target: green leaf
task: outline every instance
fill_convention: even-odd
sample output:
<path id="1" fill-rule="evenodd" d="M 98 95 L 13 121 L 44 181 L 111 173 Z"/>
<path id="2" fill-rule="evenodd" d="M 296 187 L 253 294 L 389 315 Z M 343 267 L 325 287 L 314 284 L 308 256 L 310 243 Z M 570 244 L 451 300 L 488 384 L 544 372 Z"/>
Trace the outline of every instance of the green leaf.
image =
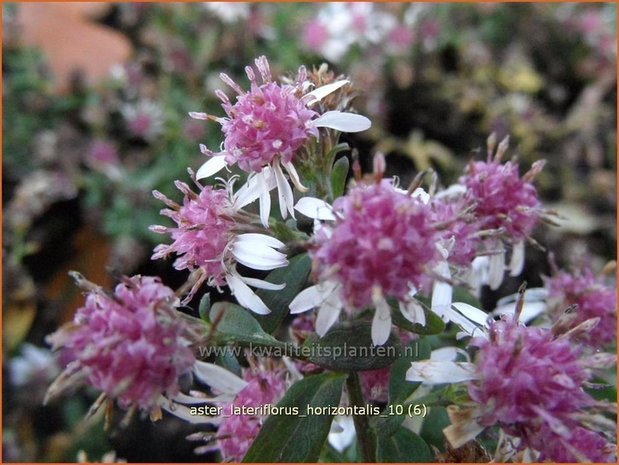
<path id="1" fill-rule="evenodd" d="M 215 327 L 214 340 L 217 344 L 240 343 L 244 343 L 260 345 L 264 345 L 279 346 L 284 344 L 265 332 L 253 316 L 245 309 L 237 305 L 227 302 L 216 302 L 211 308 L 209 315 L 209 319 Z"/>
<path id="2" fill-rule="evenodd" d="M 423 439 L 428 443 L 436 447 L 441 451 L 445 451 L 445 439 L 442 430 L 450 424 L 446 409 L 445 407 L 437 406 L 429 408 L 428 414 L 424 419 L 420 434 Z"/>
<path id="3" fill-rule="evenodd" d="M 411 431 L 401 426 L 394 434 L 382 434 L 377 436 L 377 462 L 433 462 L 435 459 L 427 443 L 420 437 Z"/>
<path id="4" fill-rule="evenodd" d="M 209 322 L 209 313 L 211 306 L 210 293 L 206 292 L 208 293 L 204 294 L 199 303 L 198 310 L 200 318 L 204 321 Z"/>
<path id="5" fill-rule="evenodd" d="M 305 252 L 290 259 L 288 266 L 274 270 L 265 279 L 266 281 L 277 284 L 285 282 L 287 287 L 279 291 L 274 291 L 258 290 L 256 293 L 271 311 L 269 315 L 259 315 L 256 318 L 266 333 L 272 333 L 277 329 L 289 312 L 288 306 L 296 296 L 302 289 L 306 282 L 311 268 L 311 260 Z"/>
<path id="6" fill-rule="evenodd" d="M 328 168 L 334 165 L 335 157 L 341 152 L 350 150 L 350 146 L 345 142 L 341 142 L 331 148 L 328 153 L 324 156 L 324 160 L 326 163 L 325 168 L 329 169 Z"/>
<path id="7" fill-rule="evenodd" d="M 403 402 L 416 390 L 420 383 L 411 382 L 406 380 L 406 373 L 411 366 L 411 362 L 422 360 L 429 359 L 431 351 L 430 345 L 423 339 L 412 342 L 406 346 L 401 357 L 397 359 L 391 368 L 389 382 L 389 402 L 393 405 L 399 404 Z"/>
<path id="8" fill-rule="evenodd" d="M 398 356 L 401 349 L 398 338 L 392 333 L 386 343 L 381 346 L 374 346 L 371 337 L 371 322 L 366 320 L 358 320 L 353 322 L 333 327 L 324 337 L 320 338 L 316 335 L 310 335 L 301 348 L 301 354 L 307 356 L 310 361 L 324 368 L 339 371 L 350 371 L 373 370 L 391 365 Z"/>
<path id="9" fill-rule="evenodd" d="M 297 409 L 299 414 L 285 415 L 271 415 L 263 425 L 257 437 L 244 457 L 244 462 L 316 462 L 329 432 L 333 416 L 328 414 L 321 415 L 307 411 L 309 406 L 313 409 L 320 407 L 338 407 L 345 378 L 344 374 L 324 373 L 318 375 L 310 376 L 292 385 L 277 406 Z"/>
<path id="10" fill-rule="evenodd" d="M 331 185 L 333 200 L 343 195 L 345 188 L 346 179 L 349 171 L 349 161 L 347 157 L 343 156 L 343 157 L 336 161 L 333 167 L 331 175 Z"/>
<path id="11" fill-rule="evenodd" d="M 423 305 L 424 312 L 426 320 L 426 324 L 423 326 L 417 323 L 412 323 L 403 316 L 398 307 L 398 304 L 391 301 L 390 303 L 392 310 L 392 318 L 393 324 L 411 332 L 422 335 L 430 335 L 442 333 L 445 329 L 445 324 L 440 317 Z"/>

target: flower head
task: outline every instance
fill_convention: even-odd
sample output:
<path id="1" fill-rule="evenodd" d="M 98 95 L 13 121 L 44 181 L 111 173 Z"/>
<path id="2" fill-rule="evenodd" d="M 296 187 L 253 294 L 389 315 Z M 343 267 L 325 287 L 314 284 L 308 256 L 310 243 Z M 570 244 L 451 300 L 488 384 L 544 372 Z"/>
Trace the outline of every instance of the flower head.
<path id="1" fill-rule="evenodd" d="M 179 205 L 158 192 L 154 192 L 155 197 L 165 202 L 169 209 L 162 210 L 162 214 L 169 217 L 176 223 L 176 227 L 151 226 L 151 231 L 171 235 L 173 241 L 170 245 L 160 244 L 154 250 L 153 259 L 164 258 L 173 253 L 179 256 L 173 266 L 179 270 L 199 271 L 200 275 L 188 296 L 189 301 L 202 282 L 217 287 L 228 285 L 240 304 L 257 313 L 265 314 L 271 312 L 258 296 L 249 288 L 248 284 L 259 288 L 275 290 L 283 289 L 283 285 L 276 285 L 259 279 L 242 277 L 236 269 L 236 264 L 240 263 L 257 270 L 269 270 L 287 265 L 286 255 L 275 249 L 282 249 L 285 245 L 273 237 L 251 232 L 243 232 L 253 230 L 250 220 L 241 213 L 240 208 L 249 198 L 240 190 L 236 196 L 232 194 L 233 181 L 227 184 L 227 189 L 219 189 L 209 186 L 201 186 L 198 195 L 184 183 L 177 181 L 176 185 L 184 195 L 183 204 Z"/>
<path id="2" fill-rule="evenodd" d="M 421 305 L 412 298 L 417 291 L 430 283 L 432 270 L 441 262 L 441 254 L 437 242 L 440 238 L 431 220 L 431 212 L 428 206 L 419 198 L 395 187 L 392 181 L 377 178 L 376 182 L 366 184 L 362 183 L 350 190 L 347 195 L 336 200 L 332 208 L 320 200 L 307 197 L 299 201 L 296 208 L 303 213 L 316 219 L 332 220 L 332 224 L 322 225 L 316 232 L 310 254 L 319 283 L 301 292 L 290 305 L 291 313 L 299 313 L 318 306 L 319 310 L 316 322 L 317 333 L 322 336 L 338 318 L 341 309 L 345 308 L 349 313 L 358 312 L 370 307 L 376 308 L 372 325 L 372 339 L 375 344 L 385 344 L 391 330 L 391 311 L 386 299 L 393 298 L 398 301 L 403 315 L 412 322 L 425 324 L 425 315 Z"/>
<path id="3" fill-rule="evenodd" d="M 145 411 L 150 411 L 157 406 L 160 395 L 173 396 L 179 392 L 178 378 L 190 371 L 195 360 L 186 337 L 188 328 L 178 317 L 174 308 L 177 302 L 174 292 L 160 282 L 159 278 L 135 276 L 126 279 L 116 287 L 113 295 L 108 295 L 99 288 L 95 288 L 87 294 L 85 305 L 78 309 L 71 325 L 56 332 L 49 338 L 56 346 L 61 345 L 74 353 L 75 360 L 69 363 L 60 379 L 85 379 L 87 383 L 104 392 L 108 398 L 117 400 L 121 407 L 126 408 L 135 406 Z M 48 396 L 52 395 L 59 386 L 51 385 Z"/>
<path id="4" fill-rule="evenodd" d="M 487 162 L 472 162 L 468 165 L 465 175 L 461 177 L 459 182 L 466 187 L 470 199 L 475 205 L 474 212 L 481 227 L 485 229 L 501 229 L 506 236 L 513 242 L 518 242 L 529 236 L 542 214 L 541 204 L 538 198 L 536 189 L 531 181 L 542 168 L 545 162 L 536 162 L 528 173 L 521 177 L 518 172 L 518 164 L 512 161 L 502 164 L 500 159 L 508 146 L 508 138 L 504 139 L 499 146 L 493 158 L 494 141 L 493 134 L 489 139 L 489 156 Z"/>
<path id="5" fill-rule="evenodd" d="M 588 379 L 588 373 L 579 361 L 580 350 L 567 339 L 555 339 L 552 333 L 546 329 L 522 326 L 510 318 L 494 322 L 489 328 L 489 338 L 475 338 L 471 343 L 479 348 L 477 359 L 477 379 L 469 384 L 469 396 L 482 406 L 483 413 L 478 421 L 482 425 L 487 426 L 495 424 L 510 425 L 529 424 L 539 420 L 545 416 L 559 418 L 570 414 L 590 405 L 592 400 L 582 389 L 582 383 Z"/>
<path id="6" fill-rule="evenodd" d="M 435 243 L 438 236 L 429 219 L 430 215 L 428 207 L 404 192 L 396 189 L 390 181 L 384 180 L 376 184 L 358 186 L 334 202 L 333 208 L 336 213 L 336 221 L 332 228 L 321 230 L 316 236 L 317 247 L 309 251 L 319 275 L 333 274 L 333 278 L 340 284 L 344 300 L 350 309 L 363 309 L 371 305 L 373 288 L 378 287 L 385 296 L 403 299 L 409 294 L 412 286 L 419 289 L 429 283 L 428 266 L 435 261 L 437 254 Z"/>
<path id="7" fill-rule="evenodd" d="M 617 295 L 616 289 L 605 285 L 602 279 L 593 275 L 590 269 L 584 269 L 581 273 L 571 274 L 562 271 L 549 278 L 546 283 L 549 293 L 549 298 L 559 312 L 571 305 L 578 305 L 570 320 L 570 326 L 576 326 L 589 319 L 599 317 L 601 322 L 589 332 L 583 335 L 583 342 L 593 346 L 602 346 L 610 344 L 615 340 L 616 334 Z"/>
<path id="8" fill-rule="evenodd" d="M 221 91 L 216 91 L 216 95 L 222 100 L 222 106 L 227 116 L 222 118 L 194 112 L 189 115 L 197 119 L 213 119 L 221 124 L 224 137 L 221 151 L 215 154 L 202 145 L 202 152 L 211 157 L 197 172 L 198 179 L 209 177 L 226 166 L 237 165 L 256 179 L 255 186 L 261 194 L 260 198 L 261 210 L 270 210 L 270 202 L 265 198 L 270 190 L 277 187 L 280 199 L 280 211 L 284 219 L 288 212 L 294 217 L 292 191 L 281 168 L 284 168 L 295 186 L 302 191 L 306 190 L 302 185 L 293 163 L 295 153 L 312 138 L 319 138 L 318 127 L 327 127 L 341 131 L 356 132 L 368 129 L 371 125 L 368 119 L 359 115 L 337 111 L 328 111 L 321 115 L 311 107 L 329 94 L 349 83 L 344 79 L 307 92 L 311 86 L 304 67 L 300 67 L 295 84 L 281 84 L 272 80 L 270 68 L 266 57 L 262 56 L 254 61 L 260 76 L 260 83 L 253 68 L 246 66 L 246 73 L 250 81 L 250 91 L 245 91 L 226 74 L 221 74 L 221 79 L 238 94 L 234 103 Z M 269 223 L 263 221 L 267 228 Z"/>
<path id="9" fill-rule="evenodd" d="M 431 361 L 413 362 L 407 374 L 407 380 L 432 384 L 452 382 L 468 382 L 468 395 L 472 401 L 464 409 L 452 405 L 448 411 L 452 424 L 443 431 L 453 447 L 459 447 L 473 438 L 487 427 L 498 425 L 511 441 L 512 447 L 518 450 L 529 449 L 537 452 L 538 461 L 589 461 L 602 458 L 606 462 L 612 455 L 613 447 L 604 434 L 614 434 L 615 425 L 610 421 L 596 422 L 596 411 L 608 409 L 607 405 L 592 398 L 584 389 L 592 375 L 592 370 L 609 367 L 616 363 L 616 357 L 609 354 L 584 355 L 580 347 L 570 340 L 573 333 L 556 335 L 555 331 L 545 328 L 522 326 L 516 317 L 510 316 L 488 323 L 486 333 L 482 332 L 469 343 L 478 350 L 475 362 Z M 593 325 L 586 323 L 579 328 L 583 332 Z M 588 448 L 595 445 L 594 451 Z"/>
<path id="10" fill-rule="evenodd" d="M 286 384 L 281 371 L 269 372 L 262 372 L 249 370 L 245 374 L 244 378 L 247 383 L 244 389 L 239 392 L 231 403 L 223 409 L 227 414 L 219 428 L 217 434 L 217 445 L 222 455 L 223 461 L 240 462 L 258 434 L 266 416 L 242 414 L 232 414 L 233 407 L 259 407 L 267 405 L 275 405 L 283 396 L 286 388 Z"/>

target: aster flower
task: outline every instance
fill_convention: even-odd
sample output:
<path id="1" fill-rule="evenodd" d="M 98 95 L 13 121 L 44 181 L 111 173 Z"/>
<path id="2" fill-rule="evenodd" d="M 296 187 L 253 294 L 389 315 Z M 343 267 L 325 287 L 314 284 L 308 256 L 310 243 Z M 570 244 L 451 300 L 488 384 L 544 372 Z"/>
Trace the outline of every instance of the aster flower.
<path id="1" fill-rule="evenodd" d="M 252 67 L 246 67 L 246 73 L 251 83 L 249 91 L 245 91 L 226 74 L 221 73 L 221 79 L 238 94 L 234 103 L 221 91 L 216 91 L 216 95 L 220 98 L 227 117 L 217 117 L 195 112 L 189 114 L 195 119 L 213 119 L 221 124 L 224 140 L 221 150 L 215 153 L 201 145 L 201 151 L 210 158 L 197 172 L 197 179 L 210 177 L 227 166 L 237 165 L 244 171 L 250 173 L 248 181 L 259 193 L 261 214 L 264 226 L 268 227 L 268 219 L 270 207 L 269 191 L 277 186 L 281 214 L 284 219 L 289 212 L 294 218 L 293 193 L 284 174 L 284 170 L 298 190 L 305 192 L 293 163 L 295 152 L 311 139 L 320 137 L 318 128 L 322 127 L 349 132 L 357 132 L 367 130 L 371 124 L 368 119 L 360 115 L 338 111 L 327 111 L 321 115 L 311 108 L 326 96 L 348 84 L 348 80 L 334 82 L 309 91 L 311 85 L 307 79 L 307 73 L 304 67 L 299 67 L 296 84 L 279 84 L 273 81 L 267 59 L 263 55 L 254 61 L 263 83 L 259 83 Z"/>
<path id="2" fill-rule="evenodd" d="M 208 399 L 208 402 L 221 407 L 221 415 L 209 418 L 210 423 L 218 426 L 217 434 L 203 433 L 191 434 L 187 439 L 197 441 L 205 441 L 207 444 L 196 449 L 197 454 L 219 449 L 224 462 L 240 462 L 257 436 L 268 414 L 262 415 L 238 414 L 239 409 L 250 407 L 258 408 L 277 404 L 284 394 L 288 385 L 286 378 L 286 371 L 281 369 L 267 370 L 262 367 L 254 367 L 244 370 L 242 378 L 237 376 L 216 365 L 201 363 L 201 368 L 198 373 L 198 377 L 209 385 L 220 394 L 217 399 Z M 201 398 L 202 403 L 207 399 Z"/>
<path id="3" fill-rule="evenodd" d="M 296 208 L 302 213 L 317 220 L 331 220 L 333 224 L 326 224 L 319 227 L 314 236 L 314 243 L 309 251 L 319 283 L 302 291 L 290 304 L 291 313 L 297 314 L 319 306 L 315 330 L 322 336 L 334 324 L 343 308 L 350 314 L 374 307 L 375 311 L 372 326 L 372 341 L 379 346 L 388 340 L 391 329 L 391 310 L 386 298 L 396 298 L 403 315 L 411 322 L 425 324 L 425 316 L 422 306 L 413 298 L 418 290 L 428 286 L 432 280 L 430 274 L 435 273 L 440 278 L 445 275 L 443 249 L 437 243 L 440 239 L 430 219 L 430 210 L 418 192 L 413 195 L 396 188 L 391 180 L 380 180 L 381 174 L 375 183 L 359 185 L 351 189 L 347 195 L 336 200 L 332 208 L 322 200 L 305 197 L 298 202 Z M 450 309 L 443 309 L 446 299 L 438 298 L 432 307 L 444 316 Z M 447 289 L 435 288 L 435 292 L 445 292 L 447 300 L 451 301 L 451 287 L 447 284 Z"/>
<path id="4" fill-rule="evenodd" d="M 487 284 L 494 290 L 500 286 L 506 268 L 505 253 L 501 239 L 505 240 L 512 245 L 512 255 L 508 266 L 511 276 L 516 276 L 521 273 L 524 263 L 524 241 L 529 238 L 533 229 L 545 214 L 532 181 L 545 165 L 544 161 L 535 162 L 532 167 L 524 176 L 520 177 L 517 163 L 512 161 L 502 164 L 501 159 L 508 147 L 509 141 L 508 136 L 499 144 L 495 153 L 495 136 L 493 133 L 488 139 L 488 160 L 484 162 L 472 162 L 468 165 L 465 175 L 460 178 L 459 182 L 466 190 L 466 199 L 474 205 L 472 212 L 475 216 L 476 222 L 480 230 L 497 232 L 483 242 L 488 259 L 478 265 L 484 264 L 487 269 Z"/>
<path id="5" fill-rule="evenodd" d="M 122 408 L 133 410 L 137 409 L 156 414 L 162 399 L 173 397 L 179 393 L 179 378 L 191 372 L 195 359 L 189 347 L 190 328 L 179 316 L 175 309 L 178 300 L 173 291 L 154 277 L 133 276 L 122 281 L 111 296 L 90 282 L 85 287 L 89 289 L 84 306 L 78 309 L 72 322 L 48 337 L 54 349 L 63 347 L 74 355 L 74 360 L 68 364 L 59 378 L 49 387 L 45 402 L 77 384 L 86 383 L 102 391 L 107 398 L 116 400 Z M 78 282 L 87 283 L 83 278 L 78 278 Z"/>
<path id="6" fill-rule="evenodd" d="M 173 267 L 179 270 L 197 271 L 196 280 L 185 301 L 190 301 L 197 289 L 204 283 L 217 288 L 228 285 L 240 304 L 258 314 L 271 313 L 262 300 L 248 286 L 272 290 L 281 290 L 285 286 L 269 283 L 259 279 L 241 276 L 237 269 L 237 263 L 258 270 L 270 270 L 288 265 L 285 254 L 277 251 L 285 247 L 282 242 L 273 237 L 254 232 L 256 228 L 252 223 L 252 218 L 242 211 L 241 207 L 254 199 L 246 189 L 233 194 L 232 190 L 235 177 L 226 184 L 224 189 L 198 185 L 199 193 L 193 192 L 186 183 L 176 181 L 176 186 L 185 195 L 181 206 L 155 190 L 154 196 L 170 207 L 160 212 L 176 222 L 176 227 L 151 226 L 151 231 L 163 234 L 170 234 L 173 241 L 170 245 L 160 244 L 155 249 L 151 259 L 165 258 L 171 254 L 178 255 Z"/>
<path id="7" fill-rule="evenodd" d="M 570 341 L 570 334 L 556 336 L 551 329 L 523 326 L 518 321 L 518 311 L 515 315 L 487 323 L 487 329 L 471 340 L 469 345 L 478 349 L 475 363 L 446 361 L 413 362 L 405 378 L 410 381 L 431 384 L 466 382 L 471 403 L 462 408 L 452 406 L 448 410 L 452 424 L 443 431 L 453 447 L 460 447 L 488 427 L 498 425 L 516 450 L 535 450 L 539 456 L 537 460 L 568 461 L 594 460 L 605 461 L 613 460 L 613 446 L 604 435 L 604 428 L 595 428 L 595 411 L 609 407 L 596 401 L 583 390 L 595 368 L 605 368 L 616 362 L 613 356 L 600 354 L 596 357 L 584 357 L 579 348 Z M 586 432 L 585 437 L 574 440 L 575 431 Z M 587 331 L 594 322 L 581 326 L 580 331 Z M 593 451 L 587 448 L 591 445 L 597 445 Z M 599 423 L 608 428 L 608 421 Z"/>
<path id="8" fill-rule="evenodd" d="M 584 269 L 579 272 L 572 274 L 562 271 L 557 271 L 552 277 L 548 278 L 545 284 L 548 291 L 549 306 L 555 315 L 563 313 L 564 309 L 572 305 L 578 306 L 570 315 L 563 315 L 563 324 L 569 327 L 574 327 L 591 318 L 600 318 L 600 323 L 583 337 L 582 341 L 591 346 L 601 347 L 610 344 L 616 339 L 617 293 L 615 288 L 607 286 L 602 278 L 594 275 L 590 269 Z"/>

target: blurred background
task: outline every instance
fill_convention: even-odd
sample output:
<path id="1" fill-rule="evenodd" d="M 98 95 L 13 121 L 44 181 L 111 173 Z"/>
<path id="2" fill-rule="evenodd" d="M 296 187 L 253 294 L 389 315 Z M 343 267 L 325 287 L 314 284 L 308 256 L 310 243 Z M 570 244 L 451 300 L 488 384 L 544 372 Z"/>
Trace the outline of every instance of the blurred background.
<path id="1" fill-rule="evenodd" d="M 85 390 L 46 407 L 41 404 L 47 386 L 59 372 L 63 362 L 48 350 L 44 337 L 69 320 L 82 302 L 80 292 L 66 276 L 71 269 L 109 289 L 119 274 L 159 274 L 169 286 L 179 286 L 186 276 L 165 263 L 148 260 L 160 237 L 148 232 L 148 225 L 160 223 L 160 203 L 151 197 L 154 188 L 179 201 L 173 180 L 188 180 L 187 166 L 197 169 L 204 160 L 197 144 L 216 149 L 221 141 L 218 124 L 191 120 L 188 111 L 224 114 L 213 92 L 224 87 L 218 76 L 223 70 L 246 87 L 243 68 L 261 53 L 267 56 L 275 75 L 295 74 L 300 63 L 312 68 L 326 62 L 335 73 L 350 75 L 359 91 L 354 107 L 374 122 L 370 131 L 346 138 L 368 171 L 372 154 L 379 149 L 387 155 L 387 176 L 397 175 L 405 186 L 421 169 L 434 168 L 445 186 L 455 181 L 468 160 L 485 157 L 485 141 L 490 132 L 511 136 L 510 155 L 518 155 L 523 172 L 536 160 L 544 158 L 549 162 L 536 182 L 545 206 L 563 215 L 558 228 L 539 227 L 534 235 L 564 267 L 590 265 L 596 272 L 616 256 L 616 5 L 611 3 L 495 4 L 353 4 L 95 3 L 3 4 L 3 148 L 3 458 L 4 462 L 102 460 L 205 462 L 216 457 L 195 455 L 184 436 L 199 429 L 168 417 L 154 424 L 137 418 L 124 430 L 113 423 L 105 433 L 100 416 L 84 421 L 84 415 L 98 393 Z M 546 252 L 529 250 L 524 277 L 531 287 L 542 285 L 540 275 L 550 273 Z M 485 296 L 490 309 L 498 296 L 514 291 L 520 281 L 511 279 L 494 295 Z"/>

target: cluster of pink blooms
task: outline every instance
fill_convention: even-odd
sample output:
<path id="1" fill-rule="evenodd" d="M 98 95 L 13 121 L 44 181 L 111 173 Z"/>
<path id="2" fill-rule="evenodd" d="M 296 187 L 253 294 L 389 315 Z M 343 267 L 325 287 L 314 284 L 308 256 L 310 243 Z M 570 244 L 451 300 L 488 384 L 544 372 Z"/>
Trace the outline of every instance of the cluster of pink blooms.
<path id="1" fill-rule="evenodd" d="M 467 197 L 474 203 L 474 213 L 481 229 L 500 229 L 515 242 L 522 240 L 529 235 L 539 220 L 541 213 L 541 206 L 534 186 L 528 179 L 519 177 L 517 164 L 510 161 L 503 165 L 497 159 L 486 162 L 473 162 L 469 164 L 465 175 L 459 181 L 466 187 Z M 538 166 L 536 170 L 542 169 Z"/>
<path id="2" fill-rule="evenodd" d="M 159 193 L 154 194 L 172 208 L 162 210 L 162 214 L 170 218 L 178 225 L 174 228 L 150 227 L 153 231 L 170 234 L 173 241 L 171 245 L 160 244 L 155 248 L 152 260 L 164 258 L 174 253 L 179 256 L 174 263 L 174 267 L 178 270 L 193 270 L 202 268 L 209 277 L 211 285 L 220 286 L 225 284 L 224 254 L 228 243 L 233 237 L 232 230 L 236 224 L 233 206 L 226 190 L 205 186 L 197 195 L 184 183 L 177 181 L 176 185 L 184 194 L 182 205 L 178 205 Z"/>
<path id="3" fill-rule="evenodd" d="M 286 385 L 282 370 L 269 372 L 253 370 L 248 370 L 243 377 L 248 384 L 236 396 L 232 402 L 224 407 L 224 416 L 217 433 L 217 447 L 220 451 L 225 462 L 240 462 L 258 434 L 265 418 L 253 415 L 241 415 L 232 413 L 233 407 L 260 407 L 266 405 L 275 405 L 284 396 Z"/>
<path id="4" fill-rule="evenodd" d="M 284 164 L 291 162 L 294 154 L 310 137 L 318 137 L 318 130 L 310 124 L 311 120 L 318 117 L 318 113 L 308 108 L 306 104 L 300 97 L 301 87 L 307 76 L 301 71 L 296 85 L 288 84 L 279 84 L 272 81 L 268 65 L 266 59 L 257 61 L 263 82 L 259 85 L 251 67 L 246 68 L 251 83 L 250 90 L 245 92 L 227 76 L 224 80 L 230 84 L 239 95 L 233 104 L 223 92 L 217 93 L 223 102 L 222 106 L 229 118 L 221 119 L 227 165 L 236 164 L 246 172 L 258 172 L 274 161 L 279 156 Z"/>
<path id="5" fill-rule="evenodd" d="M 427 285 L 430 280 L 428 272 L 437 259 L 437 233 L 430 220 L 430 210 L 425 204 L 412 198 L 406 192 L 396 189 L 390 180 L 382 180 L 381 182 L 352 188 L 347 195 L 336 200 L 333 205 L 337 220 L 328 233 L 324 230 L 316 235 L 316 247 L 310 250 L 318 275 L 326 277 L 332 272 L 341 286 L 343 300 L 350 309 L 364 309 L 372 305 L 372 288 L 379 286 L 384 295 L 402 300 L 411 292 L 411 285 L 419 289 Z"/>
<path id="6" fill-rule="evenodd" d="M 116 287 L 111 297 L 98 289 L 87 294 L 85 305 L 77 310 L 70 328 L 61 330 L 49 337 L 51 341 L 71 352 L 75 358 L 65 369 L 65 376 L 80 377 L 96 388 L 102 391 L 111 399 L 116 399 L 122 408 L 136 406 L 145 411 L 149 411 L 158 404 L 160 396 L 175 396 L 179 391 L 178 377 L 190 372 L 195 360 L 186 338 L 187 326 L 177 317 L 175 307 L 178 300 L 173 291 L 161 283 L 158 278 L 136 276 L 125 280 Z"/>
<path id="7" fill-rule="evenodd" d="M 529 447 L 540 452 L 539 460 L 565 461 L 572 462 L 586 460 L 596 462 L 606 462 L 612 460 L 614 447 L 601 435 L 582 427 L 580 417 L 597 402 L 583 390 L 583 386 L 590 376 L 586 360 L 581 357 L 581 350 L 567 338 L 556 337 L 547 329 L 521 326 L 512 317 L 491 323 L 488 338 L 476 337 L 470 343 L 479 349 L 476 362 L 476 379 L 470 382 L 468 388 L 470 397 L 479 404 L 481 412 L 476 422 L 483 427 L 498 425 L 509 435 L 520 438 L 522 448 Z"/>
<path id="8" fill-rule="evenodd" d="M 549 300 L 553 302 L 559 311 L 565 310 L 569 305 L 577 305 L 571 326 L 576 326 L 583 322 L 592 318 L 600 318 L 599 323 L 589 332 L 581 336 L 582 342 L 595 347 L 602 347 L 611 344 L 616 337 L 617 290 L 606 285 L 602 278 L 595 276 L 590 269 L 584 269 L 580 273 L 570 274 L 562 271 L 548 279 L 546 283 L 549 293 Z"/>

